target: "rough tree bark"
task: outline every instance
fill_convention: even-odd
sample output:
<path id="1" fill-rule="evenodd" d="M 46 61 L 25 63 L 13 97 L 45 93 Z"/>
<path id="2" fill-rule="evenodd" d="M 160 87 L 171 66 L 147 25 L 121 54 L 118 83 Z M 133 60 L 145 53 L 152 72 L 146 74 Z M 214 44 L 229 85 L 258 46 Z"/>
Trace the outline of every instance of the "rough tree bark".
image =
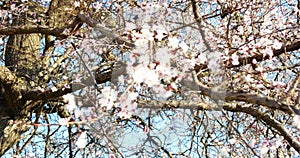
<path id="1" fill-rule="evenodd" d="M 48 65 L 42 65 L 42 60 L 48 60 L 40 55 L 41 40 L 45 37 L 46 39 L 47 50 L 43 51 L 51 51 L 51 41 L 53 47 L 53 42 L 51 36 L 47 36 L 37 33 L 32 34 L 23 34 L 11 35 L 9 36 L 5 51 L 5 66 L 0 66 L 0 84 L 1 88 L 0 95 L 0 101 L 1 107 L 0 112 L 1 116 L 0 123 L 0 155 L 2 155 L 21 139 L 21 135 L 29 129 L 28 121 L 29 121 L 34 110 L 30 107 L 36 108 L 40 104 L 41 106 L 41 100 L 33 100 L 27 99 L 23 95 L 32 90 L 39 84 L 46 84 L 47 80 L 40 79 L 37 74 L 46 70 L 41 68 Z M 23 26 L 45 26 L 53 28 L 59 28 L 63 26 L 71 24 L 75 20 L 76 16 L 79 12 L 79 10 L 74 8 L 74 6 L 70 0 L 66 1 L 53 0 L 47 10 L 35 2 L 27 2 L 29 11 L 14 16 L 12 20 L 12 27 Z M 33 11 L 35 16 L 38 16 L 46 13 L 46 20 L 32 23 L 33 19 L 38 19 L 32 15 Z M 60 28 L 58 31 L 62 31 Z"/>

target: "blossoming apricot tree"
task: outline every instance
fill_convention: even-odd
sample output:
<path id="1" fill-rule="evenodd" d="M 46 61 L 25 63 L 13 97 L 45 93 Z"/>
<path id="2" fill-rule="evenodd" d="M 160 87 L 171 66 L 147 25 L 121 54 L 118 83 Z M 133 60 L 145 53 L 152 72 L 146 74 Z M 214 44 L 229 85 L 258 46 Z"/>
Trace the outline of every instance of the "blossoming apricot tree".
<path id="1" fill-rule="evenodd" d="M 75 157 L 79 155 L 90 157 L 128 157 L 132 156 L 147 157 L 161 156 L 174 157 L 242 157 L 246 155 L 250 157 L 299 157 L 300 145 L 299 129 L 300 79 L 299 69 L 300 27 L 300 2 L 295 0 L 274 0 L 270 1 L 252 0 L 237 0 L 225 1 L 221 0 L 159 1 L 143 2 L 137 1 L 65 0 L 37 1 L 21 0 L 6 1 L 0 2 L 0 49 L 1 57 L 0 76 L 1 96 L 0 145 L 0 155 L 27 156 L 31 157 L 64 156 Z"/>

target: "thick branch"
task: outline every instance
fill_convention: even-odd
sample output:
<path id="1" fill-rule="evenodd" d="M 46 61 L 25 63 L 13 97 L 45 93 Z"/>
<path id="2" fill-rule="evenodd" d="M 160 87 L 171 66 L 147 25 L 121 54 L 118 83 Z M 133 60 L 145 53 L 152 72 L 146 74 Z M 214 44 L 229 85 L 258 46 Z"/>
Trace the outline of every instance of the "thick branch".
<path id="1" fill-rule="evenodd" d="M 289 133 L 287 129 L 277 121 L 273 119 L 270 118 L 267 114 L 255 109 L 251 107 L 243 107 L 239 105 L 234 106 L 230 106 L 230 104 L 227 104 L 223 106 L 220 106 L 216 104 L 209 104 L 200 102 L 188 101 L 181 101 L 177 100 L 169 101 L 165 101 L 145 100 L 138 100 L 138 108 L 149 108 L 153 109 L 172 108 L 191 109 L 210 110 L 219 111 L 223 109 L 228 111 L 235 112 L 241 112 L 252 115 L 253 116 L 265 122 L 270 126 L 277 130 L 289 143 L 296 151 L 300 151 L 300 144 L 297 140 L 293 139 L 293 136 Z"/>
<path id="2" fill-rule="evenodd" d="M 71 83 L 69 87 L 62 87 L 58 89 L 58 90 L 54 92 L 51 90 L 49 90 L 42 92 L 38 90 L 34 90 L 29 92 L 27 92 L 22 96 L 27 100 L 31 100 L 35 101 L 42 100 L 50 100 L 78 90 L 82 89 L 88 86 L 94 85 L 92 81 L 89 79 L 90 80 L 85 80 L 79 83 Z M 111 81 L 111 71 L 105 71 L 107 72 L 96 74 L 95 76 L 97 84 L 106 83 L 104 82 Z"/>
<path id="3" fill-rule="evenodd" d="M 270 126 L 277 130 L 284 138 L 286 140 L 287 140 L 291 147 L 292 146 L 298 153 L 300 150 L 300 143 L 295 139 L 293 139 L 293 137 L 283 125 L 276 120 L 271 118 L 267 114 L 253 108 L 249 107 L 241 107 L 239 106 L 234 108 L 232 107 L 228 107 L 223 109 L 234 112 L 243 112 L 251 115 L 259 119 L 264 121 L 265 122 Z"/>
<path id="4" fill-rule="evenodd" d="M 14 75 L 8 68 L 4 66 L 0 66 L 0 83 L 4 85 L 12 85 L 15 81 L 16 80 L 16 76 L 14 76 Z"/>
<path id="5" fill-rule="evenodd" d="M 95 29 L 99 30 L 103 35 L 111 39 L 116 41 L 119 44 L 123 44 L 128 47 L 135 47 L 135 45 L 121 38 L 117 35 L 113 33 L 103 26 L 97 25 L 91 18 L 84 16 L 86 15 L 79 14 L 72 24 L 59 28 L 52 28 L 47 26 L 31 25 L 19 26 L 15 26 L 4 28 L 0 28 L 0 35 L 8 35 L 27 34 L 40 33 L 46 35 L 50 35 L 65 39 L 69 36 L 63 32 L 67 29 L 72 30 L 83 23 L 87 24 Z"/>
<path id="6" fill-rule="evenodd" d="M 66 28 L 67 29 L 71 27 L 55 28 L 51 28 L 46 26 L 30 25 L 27 25 L 23 26 L 15 26 L 7 28 L 1 28 L 0 31 L 0 35 L 10 35 L 25 34 L 42 33 L 40 34 L 50 35 L 63 38 L 65 38 L 68 36 L 65 34 L 63 34 L 63 32 Z"/>
<path id="7" fill-rule="evenodd" d="M 248 103 L 255 104 L 270 108 L 270 109 L 279 110 L 284 112 L 288 114 L 292 114 L 295 113 L 300 114 L 300 111 L 296 109 L 293 105 L 288 105 L 280 102 L 272 98 L 265 96 L 261 96 L 257 94 L 246 93 L 242 92 L 225 91 L 218 91 L 208 87 L 199 82 L 196 76 L 195 72 L 193 73 L 194 77 L 194 81 L 184 79 L 181 84 L 183 85 L 189 90 L 199 91 L 201 94 L 209 97 L 216 101 L 220 100 L 229 101 L 227 102 L 235 101 L 239 101 Z"/>
<path id="8" fill-rule="evenodd" d="M 255 60 L 259 62 L 261 61 L 269 59 L 269 57 L 263 54 L 258 54 L 256 55 L 248 57 L 240 58 L 239 59 L 239 64 L 237 65 L 230 65 L 226 67 L 229 68 L 237 67 L 247 64 L 252 63 L 253 59 L 257 59 Z M 275 57 L 287 52 L 290 52 L 300 49 L 300 41 L 296 41 L 291 44 L 286 46 L 282 46 L 281 49 L 275 50 L 273 50 L 273 56 Z"/>
<path id="9" fill-rule="evenodd" d="M 293 105 L 288 105 L 266 96 L 261 96 L 257 94 L 254 94 L 242 92 L 224 91 L 215 91 L 214 89 L 206 87 L 207 86 L 203 85 L 198 81 L 196 81 L 196 82 L 199 87 L 199 89 L 193 89 L 201 91 L 201 94 L 209 97 L 216 101 L 221 100 L 228 101 L 226 102 L 237 101 L 243 102 L 260 105 L 274 110 L 279 110 L 284 112 L 288 114 L 293 114 L 295 113 L 300 114 L 300 111 L 296 109 Z M 192 88 L 194 87 L 189 87 Z"/>
<path id="10" fill-rule="evenodd" d="M 19 104 L 20 98 L 21 100 L 20 93 L 20 86 L 18 85 L 16 76 L 6 67 L 4 66 L 0 66 L 0 83 L 3 87 L 5 92 L 4 93 L 6 100 L 5 99 L 5 104 L 1 106 L 5 106 L 4 110 L 9 114 L 12 116 L 17 112 Z"/>

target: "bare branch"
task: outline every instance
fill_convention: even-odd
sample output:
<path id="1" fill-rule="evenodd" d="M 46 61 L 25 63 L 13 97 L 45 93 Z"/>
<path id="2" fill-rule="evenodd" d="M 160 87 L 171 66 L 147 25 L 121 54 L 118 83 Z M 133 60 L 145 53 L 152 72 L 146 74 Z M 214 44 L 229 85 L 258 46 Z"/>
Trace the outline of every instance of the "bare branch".
<path id="1" fill-rule="evenodd" d="M 122 44 L 128 47 L 132 48 L 136 47 L 134 46 L 136 45 L 123 39 L 105 27 L 100 25 L 95 22 L 89 17 L 86 16 L 82 14 L 79 14 L 78 17 L 79 19 L 80 17 L 81 21 L 87 24 L 91 27 L 100 31 L 104 36 L 108 38 L 116 41 L 117 43 L 122 45 Z"/>

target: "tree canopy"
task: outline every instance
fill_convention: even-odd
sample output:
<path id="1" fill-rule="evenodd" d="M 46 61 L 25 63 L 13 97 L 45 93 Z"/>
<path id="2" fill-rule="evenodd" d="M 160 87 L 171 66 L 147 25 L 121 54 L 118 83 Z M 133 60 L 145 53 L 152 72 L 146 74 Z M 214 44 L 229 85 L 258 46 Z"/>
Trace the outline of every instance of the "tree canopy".
<path id="1" fill-rule="evenodd" d="M 255 0 L 218 0 L 146 1 L 58 0 L 5 0 L 0 3 L 0 116 L 0 156 L 16 157 L 158 157 L 299 157 L 300 145 L 300 52 L 300 0 L 273 0 L 269 1 Z"/>

